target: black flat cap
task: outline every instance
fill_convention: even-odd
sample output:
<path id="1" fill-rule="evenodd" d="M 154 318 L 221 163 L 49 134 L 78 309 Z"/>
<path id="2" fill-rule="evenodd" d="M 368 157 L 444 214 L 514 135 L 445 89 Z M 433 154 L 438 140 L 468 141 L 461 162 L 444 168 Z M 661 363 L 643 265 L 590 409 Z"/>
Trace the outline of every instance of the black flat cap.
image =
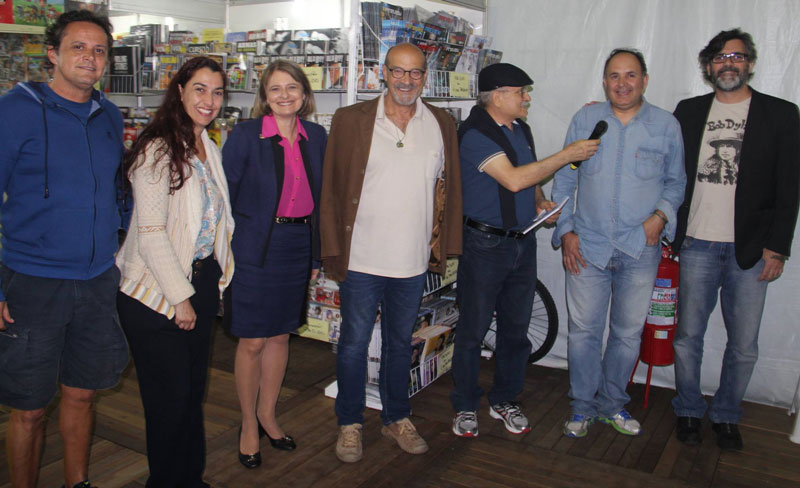
<path id="1" fill-rule="evenodd" d="M 481 70 L 478 77 L 478 85 L 481 92 L 493 90 L 503 86 L 516 87 L 520 87 L 533 84 L 533 80 L 521 69 L 509 63 L 496 63 Z"/>

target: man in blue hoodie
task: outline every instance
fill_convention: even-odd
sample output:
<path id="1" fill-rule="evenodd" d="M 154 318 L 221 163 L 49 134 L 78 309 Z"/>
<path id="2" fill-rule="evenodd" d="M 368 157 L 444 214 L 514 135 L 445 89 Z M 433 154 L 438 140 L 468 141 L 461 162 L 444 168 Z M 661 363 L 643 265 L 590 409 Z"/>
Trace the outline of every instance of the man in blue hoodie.
<path id="1" fill-rule="evenodd" d="M 68 487 L 90 487 L 87 477 L 94 391 L 114 386 L 128 361 L 127 346 L 117 318 L 115 300 L 120 275 L 113 262 L 121 220 L 117 202 L 117 176 L 123 151 L 121 113 L 93 87 L 104 73 L 112 40 L 110 22 L 86 11 L 65 12 L 46 32 L 47 56 L 53 67 L 50 83 L 20 83 L 0 101 L 0 186 L 6 197 L 1 207 L 2 243 L 0 274 L 0 403 L 12 407 L 6 442 L 13 487 L 35 486 L 41 452 L 45 408 L 60 387 L 59 427 L 64 445 L 65 482 Z"/>

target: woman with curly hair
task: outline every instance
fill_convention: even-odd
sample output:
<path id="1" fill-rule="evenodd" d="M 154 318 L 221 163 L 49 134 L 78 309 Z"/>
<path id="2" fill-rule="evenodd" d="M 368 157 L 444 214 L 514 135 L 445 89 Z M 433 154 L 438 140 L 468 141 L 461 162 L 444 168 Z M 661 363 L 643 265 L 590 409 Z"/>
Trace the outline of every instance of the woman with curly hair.
<path id="1" fill-rule="evenodd" d="M 150 473 L 147 486 L 170 487 L 197 487 L 208 486 L 202 479 L 205 463 L 205 440 L 202 405 L 209 365 L 211 333 L 221 295 L 233 275 L 233 264 L 230 243 L 234 227 L 220 152 L 205 130 L 218 114 L 223 101 L 226 78 L 220 65 L 209 58 L 195 57 L 186 62 L 171 81 L 163 101 L 152 121 L 144 130 L 125 157 L 124 166 L 132 188 L 134 204 L 129 233 L 116 259 L 122 275 L 118 303 L 120 320 L 128 340 L 136 368 L 146 420 L 147 451 Z"/>

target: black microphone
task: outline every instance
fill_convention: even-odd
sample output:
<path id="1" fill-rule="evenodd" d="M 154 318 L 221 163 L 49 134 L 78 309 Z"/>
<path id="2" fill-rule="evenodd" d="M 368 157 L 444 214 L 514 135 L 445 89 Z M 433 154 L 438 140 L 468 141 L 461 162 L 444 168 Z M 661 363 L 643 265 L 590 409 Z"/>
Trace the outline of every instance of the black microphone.
<path id="1" fill-rule="evenodd" d="M 591 134 L 588 138 L 590 140 L 600 139 L 600 137 L 608 130 L 608 125 L 606 121 L 600 120 L 595 126 Z M 578 161 L 570 164 L 571 169 L 577 170 L 584 161 Z"/>

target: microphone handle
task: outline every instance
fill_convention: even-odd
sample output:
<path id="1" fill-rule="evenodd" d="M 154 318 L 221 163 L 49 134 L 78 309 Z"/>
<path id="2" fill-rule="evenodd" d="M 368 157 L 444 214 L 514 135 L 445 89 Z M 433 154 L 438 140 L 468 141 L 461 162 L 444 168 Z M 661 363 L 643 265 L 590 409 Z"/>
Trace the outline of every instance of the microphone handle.
<path id="1" fill-rule="evenodd" d="M 598 123 L 589 137 L 588 140 L 599 139 L 606 130 L 605 126 L 602 130 L 599 127 L 601 123 Z M 584 161 L 571 162 L 569 167 L 573 170 L 577 170 Z"/>

